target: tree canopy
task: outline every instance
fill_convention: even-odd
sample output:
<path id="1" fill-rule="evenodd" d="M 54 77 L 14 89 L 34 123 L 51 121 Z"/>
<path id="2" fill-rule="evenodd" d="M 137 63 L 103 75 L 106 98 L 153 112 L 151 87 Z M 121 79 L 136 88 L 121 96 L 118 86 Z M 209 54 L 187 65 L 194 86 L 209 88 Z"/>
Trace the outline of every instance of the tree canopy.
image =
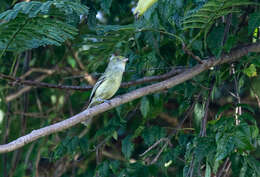
<path id="1" fill-rule="evenodd" d="M 93 177 L 167 177 L 171 176 L 182 177 L 256 177 L 260 176 L 260 138 L 259 134 L 260 96 L 260 31 L 260 3 L 256 0 L 142 0 L 137 1 L 115 0 L 82 1 L 78 0 L 40 0 L 36 1 L 26 0 L 0 0 L 0 7 L 0 154 L 0 177 L 23 177 L 27 176 L 46 177 Z M 112 99 L 89 109 L 85 109 L 93 86 L 104 71 L 112 54 L 125 56 L 129 59 L 120 89 Z M 81 122 L 94 115 L 94 120 L 89 127 L 85 127 Z"/>

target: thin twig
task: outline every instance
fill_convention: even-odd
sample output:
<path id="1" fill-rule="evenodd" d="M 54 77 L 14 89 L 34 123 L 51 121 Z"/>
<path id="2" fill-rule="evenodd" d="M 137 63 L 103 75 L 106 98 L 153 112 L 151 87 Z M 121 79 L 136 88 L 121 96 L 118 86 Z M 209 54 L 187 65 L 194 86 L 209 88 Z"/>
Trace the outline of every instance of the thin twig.
<path id="1" fill-rule="evenodd" d="M 209 104 L 212 92 L 214 85 L 212 85 L 212 86 L 208 94 L 208 95 L 205 107 L 205 112 L 202 120 L 201 123 L 200 135 L 201 137 L 205 137 L 206 135 L 206 128 L 208 115 L 209 109 Z"/>
<path id="2" fill-rule="evenodd" d="M 0 73 L 0 78 L 3 79 L 12 81 L 12 84 L 21 84 L 29 86 L 38 87 L 51 88 L 67 90 L 87 91 L 92 89 L 94 87 L 92 86 L 79 86 L 59 85 L 36 81 L 39 80 L 43 80 L 41 79 L 36 79 L 35 81 L 29 80 L 25 80 L 18 78 L 17 78 Z M 160 75 L 156 76 L 144 77 L 140 79 L 133 81 L 125 82 L 121 84 L 121 87 L 124 88 L 141 84 L 147 83 L 164 80 L 169 78 L 184 71 L 188 69 L 172 69 L 171 71 L 165 74 Z M 48 72 L 48 74 L 51 74 L 55 71 L 51 70 L 53 72 Z"/>
<path id="3" fill-rule="evenodd" d="M 185 52 L 197 61 L 201 64 L 203 63 L 203 59 L 202 61 L 201 58 L 198 56 L 197 56 L 190 50 L 184 45 L 182 47 L 184 51 Z"/>
<path id="4" fill-rule="evenodd" d="M 7 103 L 17 98 L 23 94 L 24 93 L 29 92 L 27 91 L 31 90 L 32 86 L 27 86 L 23 88 L 18 91 L 18 92 L 11 94 L 7 96 L 6 96 L 5 100 Z M 3 78 L 11 80 L 15 82 L 17 81 L 18 82 L 23 80 L 17 78 L 17 80 L 15 77 L 9 76 L 2 74 L 0 74 L 0 78 Z M 53 69 L 52 72 L 51 72 L 48 74 L 40 76 L 34 80 L 36 81 L 34 82 L 39 82 L 46 78 L 47 77 L 52 74 L 57 70 Z"/>
<path id="5" fill-rule="evenodd" d="M 236 76 L 235 67 L 233 63 L 232 62 L 231 67 L 232 74 L 234 78 L 234 86 L 235 94 L 237 99 L 237 103 L 240 104 L 241 102 L 240 96 L 239 93 L 239 89 L 238 82 Z M 237 126 L 240 122 L 238 118 L 238 116 L 242 114 L 242 110 L 241 106 L 237 106 L 235 110 L 235 116 L 236 124 Z"/>
<path id="6" fill-rule="evenodd" d="M 222 46 L 224 46 L 228 37 L 229 32 L 232 21 L 232 13 L 228 14 L 225 27 L 224 34 L 223 38 L 221 42 Z"/>
<path id="7" fill-rule="evenodd" d="M 38 68 L 30 68 L 26 73 L 19 77 L 20 80 L 23 80 L 30 75 L 35 72 L 48 74 L 52 74 L 53 70 L 53 69 Z"/>
<path id="8" fill-rule="evenodd" d="M 152 161 L 150 164 L 152 164 L 156 162 L 163 151 L 170 143 L 170 140 L 174 134 L 176 134 L 177 131 L 181 130 L 181 128 L 186 119 L 189 117 L 193 110 L 196 102 L 197 102 L 197 99 L 199 99 L 200 96 L 198 96 L 195 102 L 192 105 L 189 109 L 187 114 L 186 114 L 184 118 L 179 124 L 177 128 L 175 129 L 174 130 L 167 138 L 162 138 L 157 141 L 151 146 L 143 153 L 138 156 L 142 156 L 141 157 L 143 156 L 154 148 L 162 142 L 166 141 L 166 142 L 162 148 L 161 148 L 159 152 L 156 156 Z"/>
<path id="9" fill-rule="evenodd" d="M 164 141 L 168 141 L 168 138 L 162 138 L 157 141 L 144 152 L 138 156 L 142 157 L 143 156 L 154 148 L 159 144 Z"/>
<path id="10" fill-rule="evenodd" d="M 96 79 L 91 76 L 85 69 L 85 68 L 78 55 L 78 52 L 74 51 L 74 50 L 69 42 L 67 44 L 70 51 L 71 51 L 74 58 L 78 64 L 80 69 L 80 70 L 84 71 L 84 78 L 89 84 L 93 86 L 96 82 Z"/>
<path id="11" fill-rule="evenodd" d="M 152 160 L 150 164 L 152 164 L 156 163 L 164 149 L 167 147 L 170 142 L 168 138 L 166 142 L 157 154 L 155 158 Z"/>
<path id="12" fill-rule="evenodd" d="M 226 169 L 228 164 L 229 164 L 229 158 L 227 157 L 224 163 L 217 174 L 216 177 L 221 177 L 223 173 L 224 173 Z"/>
<path id="13" fill-rule="evenodd" d="M 222 177 L 227 177 L 227 176 L 229 173 L 231 167 L 231 163 L 230 160 L 225 170 L 224 176 Z"/>

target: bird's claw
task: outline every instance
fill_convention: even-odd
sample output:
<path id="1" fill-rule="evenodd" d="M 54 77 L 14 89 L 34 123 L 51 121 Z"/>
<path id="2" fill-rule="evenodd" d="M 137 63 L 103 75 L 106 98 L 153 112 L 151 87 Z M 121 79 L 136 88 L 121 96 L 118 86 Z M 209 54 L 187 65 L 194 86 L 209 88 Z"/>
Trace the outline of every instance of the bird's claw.
<path id="1" fill-rule="evenodd" d="M 98 103 L 99 102 L 103 102 L 106 103 L 110 105 L 111 104 L 110 100 L 103 99 L 99 98 L 97 98 Z"/>

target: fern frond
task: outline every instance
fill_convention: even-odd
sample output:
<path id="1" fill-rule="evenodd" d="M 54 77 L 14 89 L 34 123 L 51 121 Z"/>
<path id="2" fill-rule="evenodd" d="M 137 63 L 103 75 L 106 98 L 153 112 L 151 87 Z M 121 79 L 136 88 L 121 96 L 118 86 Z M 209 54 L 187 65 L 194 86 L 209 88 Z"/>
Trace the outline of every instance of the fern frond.
<path id="1" fill-rule="evenodd" d="M 7 22 L 15 18 L 16 18 L 19 13 L 26 14 L 30 18 L 36 17 L 38 15 L 46 15 L 50 12 L 51 8 L 56 8 L 67 15 L 71 15 L 71 14 L 75 13 L 79 16 L 80 15 L 84 15 L 88 13 L 88 9 L 87 7 L 73 1 L 55 0 L 53 1 L 48 1 L 43 3 L 35 1 L 17 3 L 12 10 L 8 10 L 0 14 L 0 19 L 4 21 L 5 22 Z"/>
<path id="2" fill-rule="evenodd" d="M 77 29 L 73 26 L 69 24 L 71 17 L 76 14 L 79 20 L 79 15 L 84 15 L 88 13 L 88 8 L 75 1 L 63 0 L 54 0 L 42 3 L 37 1 L 23 2 L 16 4 L 13 9 L 4 12 L 0 14 L 0 50 L 9 50 L 22 51 L 34 48 L 41 46 L 52 45 L 61 45 L 64 41 L 68 39 L 72 39 L 77 33 Z"/>
<path id="3" fill-rule="evenodd" d="M 38 46 L 55 45 L 60 46 L 66 39 L 72 39 L 77 33 L 77 29 L 70 25 L 54 19 L 48 18 L 40 18 L 40 17 L 29 19 L 29 20 L 22 15 L 20 15 L 13 20 L 8 23 L 4 23 L 0 24 L 0 37 L 1 35 L 0 44 L 0 50 L 3 50 L 8 47 L 8 50 L 14 50 L 19 52 L 30 49 L 40 47 Z M 21 23 L 26 21 L 27 19 L 27 23 L 23 26 L 18 26 L 16 25 Z M 15 41 L 10 44 L 7 42 L 11 40 L 15 37 Z M 17 29 L 19 31 L 16 35 Z"/>
<path id="4" fill-rule="evenodd" d="M 254 5 L 259 5 L 259 3 L 252 2 L 251 0 L 245 0 L 241 1 L 235 0 L 211 0 L 203 5 L 200 9 L 195 12 L 191 13 L 193 14 L 188 13 L 189 15 L 183 18 L 182 21 L 183 29 L 185 30 L 194 28 L 198 28 L 198 24 L 202 26 L 200 28 L 205 30 L 206 31 L 205 29 L 209 27 L 210 28 L 208 25 L 212 22 L 220 18 L 221 17 L 231 13 L 237 13 L 241 11 L 237 8 L 241 6 Z"/>
<path id="5" fill-rule="evenodd" d="M 237 13 L 241 12 L 242 11 L 238 8 L 242 6 L 255 5 L 259 5 L 259 3 L 252 2 L 251 0 L 242 0 L 244 1 L 238 0 L 210 0 L 198 9 L 194 10 L 191 11 L 187 13 L 188 15 L 183 18 L 181 23 L 182 25 L 183 30 L 196 29 L 200 29 L 199 33 L 196 36 L 193 40 L 193 41 L 202 34 L 204 33 L 204 44 L 206 48 L 206 41 L 207 35 L 215 21 L 219 19 L 221 17 L 228 15 L 228 14 Z"/>

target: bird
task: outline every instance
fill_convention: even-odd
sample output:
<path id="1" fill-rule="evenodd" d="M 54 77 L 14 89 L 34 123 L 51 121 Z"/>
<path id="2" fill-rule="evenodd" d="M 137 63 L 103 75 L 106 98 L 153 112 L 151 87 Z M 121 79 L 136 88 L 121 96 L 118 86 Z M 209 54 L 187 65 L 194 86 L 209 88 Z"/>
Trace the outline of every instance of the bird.
<path id="1" fill-rule="evenodd" d="M 101 76 L 96 83 L 93 88 L 89 99 L 89 103 L 90 103 L 87 108 L 87 109 L 107 101 L 112 97 L 113 97 L 119 88 L 121 84 L 123 74 L 125 70 L 126 63 L 129 59 L 123 56 L 118 56 L 112 55 L 109 60 L 109 63 L 105 71 Z M 91 116 L 88 120 L 82 122 L 80 122 L 86 126 L 88 126 L 91 122 L 92 118 Z"/>

